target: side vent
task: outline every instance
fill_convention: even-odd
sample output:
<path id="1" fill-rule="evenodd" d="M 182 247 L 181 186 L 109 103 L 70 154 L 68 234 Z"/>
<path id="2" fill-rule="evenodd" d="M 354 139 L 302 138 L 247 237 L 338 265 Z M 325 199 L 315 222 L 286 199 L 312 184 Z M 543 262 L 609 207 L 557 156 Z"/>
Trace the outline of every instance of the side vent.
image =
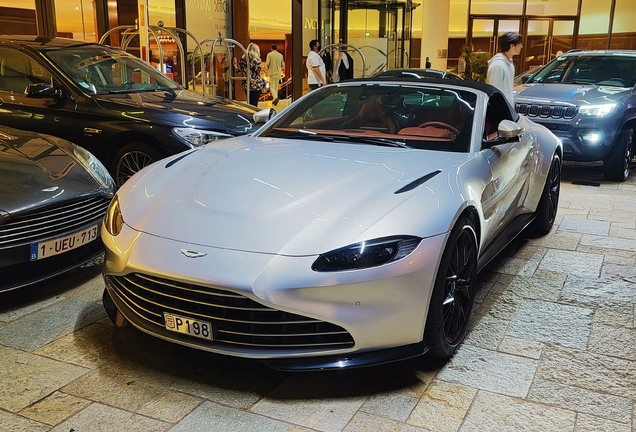
<path id="1" fill-rule="evenodd" d="M 442 172 L 442 170 L 437 170 L 435 171 L 430 173 L 414 181 L 403 187 L 395 192 L 394 193 L 394 194 L 398 194 L 412 190 L 426 182 Z"/>

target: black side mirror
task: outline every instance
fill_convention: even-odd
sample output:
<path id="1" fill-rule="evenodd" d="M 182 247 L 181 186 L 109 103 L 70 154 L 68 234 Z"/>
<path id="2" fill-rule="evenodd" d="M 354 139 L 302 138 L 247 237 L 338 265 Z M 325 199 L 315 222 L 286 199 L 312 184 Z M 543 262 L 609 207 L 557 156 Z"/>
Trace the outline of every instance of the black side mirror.
<path id="1" fill-rule="evenodd" d="M 60 89 L 56 88 L 55 86 L 48 83 L 39 83 L 37 84 L 29 84 L 25 91 L 25 96 L 32 98 L 51 98 L 58 99 L 62 97 L 62 93 Z"/>

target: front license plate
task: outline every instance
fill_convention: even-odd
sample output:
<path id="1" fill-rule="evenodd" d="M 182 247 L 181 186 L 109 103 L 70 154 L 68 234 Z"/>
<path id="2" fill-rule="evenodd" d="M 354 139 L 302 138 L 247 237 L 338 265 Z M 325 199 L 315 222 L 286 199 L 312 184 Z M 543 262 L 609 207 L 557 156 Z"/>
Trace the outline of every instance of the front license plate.
<path id="1" fill-rule="evenodd" d="M 208 340 L 212 340 L 212 327 L 209 322 L 171 314 L 164 313 L 165 328 L 168 330 Z"/>
<path id="2" fill-rule="evenodd" d="M 93 225 L 93 226 L 73 234 L 44 242 L 35 243 L 31 244 L 29 260 L 34 261 L 54 256 L 80 247 L 93 241 L 98 238 L 98 225 Z"/>

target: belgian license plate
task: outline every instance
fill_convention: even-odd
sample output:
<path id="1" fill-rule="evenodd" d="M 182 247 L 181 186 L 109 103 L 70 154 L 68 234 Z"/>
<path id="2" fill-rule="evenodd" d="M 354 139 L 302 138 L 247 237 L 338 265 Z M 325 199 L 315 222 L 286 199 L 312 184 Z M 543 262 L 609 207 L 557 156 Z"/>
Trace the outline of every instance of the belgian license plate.
<path id="1" fill-rule="evenodd" d="M 187 334 L 196 337 L 208 340 L 212 340 L 212 327 L 210 323 L 206 321 L 192 319 L 192 318 L 175 315 L 164 312 L 165 329 L 183 334 Z"/>
<path id="2" fill-rule="evenodd" d="M 31 244 L 30 250 L 29 261 L 35 261 L 61 254 L 80 247 L 97 239 L 98 237 L 98 225 L 93 225 L 91 227 L 67 236 L 43 242 L 35 243 Z"/>

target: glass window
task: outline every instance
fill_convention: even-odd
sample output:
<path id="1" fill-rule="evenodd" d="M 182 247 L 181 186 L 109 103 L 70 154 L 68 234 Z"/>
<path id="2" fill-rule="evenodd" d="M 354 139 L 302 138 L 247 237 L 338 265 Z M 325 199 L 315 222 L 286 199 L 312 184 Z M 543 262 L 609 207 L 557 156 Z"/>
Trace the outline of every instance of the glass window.
<path id="1" fill-rule="evenodd" d="M 29 84 L 47 83 L 51 83 L 51 75 L 29 56 L 17 50 L 6 48 L 0 48 L 0 90 L 23 93 Z"/>
<path id="2" fill-rule="evenodd" d="M 532 82 L 553 83 L 564 82 L 571 83 L 594 84 L 615 87 L 633 87 L 636 80 L 636 56 L 618 56 L 596 55 L 594 56 L 565 56 L 550 64 L 539 72 L 532 78 Z"/>
<path id="3" fill-rule="evenodd" d="M 557 1 L 535 0 L 527 0 L 526 11 L 526 15 L 551 16 L 577 16 L 578 0 L 563 0 Z"/>
<path id="4" fill-rule="evenodd" d="M 634 17 L 636 13 L 636 3 L 632 0 L 616 0 L 611 40 L 611 49 L 636 49 L 636 38 L 633 36 L 636 31 L 636 21 Z"/>
<path id="5" fill-rule="evenodd" d="M 518 15 L 522 14 L 523 8 L 523 0 L 473 0 L 471 3 L 471 8 L 470 13 L 473 14 L 500 15 Z"/>
<path id="6" fill-rule="evenodd" d="M 58 37 L 64 37 L 77 40 L 92 42 L 98 42 L 97 34 L 95 14 L 92 0 L 55 0 L 55 9 L 57 33 Z"/>
<path id="7" fill-rule="evenodd" d="M 583 0 L 582 3 L 578 43 L 576 48 L 585 49 L 607 49 L 607 40 L 608 40 L 611 0 Z"/>

